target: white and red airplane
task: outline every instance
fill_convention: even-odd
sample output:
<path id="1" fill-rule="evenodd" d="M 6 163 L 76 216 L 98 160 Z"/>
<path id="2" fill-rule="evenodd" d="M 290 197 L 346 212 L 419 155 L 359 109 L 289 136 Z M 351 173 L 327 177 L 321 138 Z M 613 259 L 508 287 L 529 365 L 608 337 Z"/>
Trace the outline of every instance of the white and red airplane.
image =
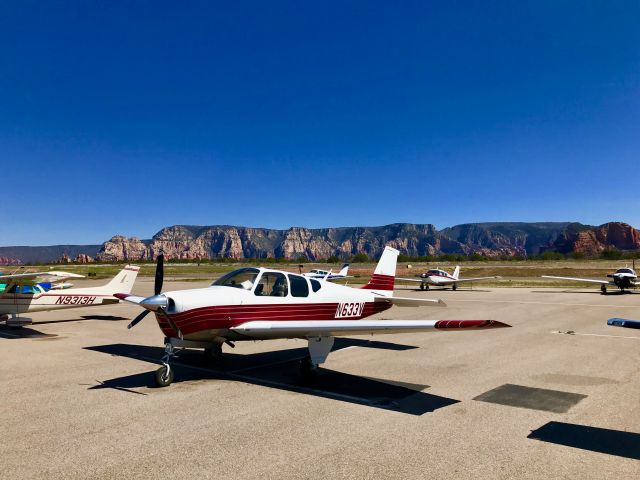
<path id="1" fill-rule="evenodd" d="M 107 284 L 100 287 L 55 289 L 47 290 L 41 285 L 42 282 L 59 281 L 68 278 L 80 278 L 84 276 L 67 272 L 55 271 L 0 275 L 0 282 L 5 283 L 6 287 L 0 294 L 0 323 L 6 322 L 8 326 L 16 328 L 33 323 L 31 318 L 20 317 L 20 314 L 52 310 L 113 304 L 120 302 L 113 294 L 117 292 L 131 292 L 134 283 L 139 270 L 137 266 L 127 265 Z"/>
<path id="2" fill-rule="evenodd" d="M 286 338 L 308 339 L 309 356 L 301 363 L 301 374 L 310 375 L 319 364 L 324 363 L 332 348 L 336 336 L 409 332 L 444 331 L 456 331 L 472 329 L 484 329 L 510 326 L 493 320 L 370 320 L 364 319 L 394 306 L 445 306 L 441 300 L 435 300 L 393 297 L 393 291 L 398 250 L 386 247 L 370 281 L 360 289 L 339 285 L 286 272 L 262 268 L 242 268 L 231 272 L 216 280 L 210 287 L 161 293 L 163 280 L 163 255 L 158 257 L 154 295 L 146 298 L 125 293 L 115 295 L 121 299 L 137 304 L 146 309 L 128 325 L 132 328 L 150 312 L 154 312 L 160 328 L 165 336 L 165 354 L 155 376 L 158 386 L 167 386 L 173 381 L 174 375 L 169 363 L 175 348 L 204 348 L 206 358 L 216 358 L 221 355 L 223 342 L 233 346 L 234 341 Z"/>
<path id="3" fill-rule="evenodd" d="M 602 294 L 607 294 L 607 286 L 611 286 L 619 288 L 624 293 L 625 289 L 637 288 L 640 284 L 636 273 L 633 268 L 626 267 L 617 269 L 614 273 L 606 275 L 613 280 L 601 280 L 571 277 L 553 276 L 543 275 L 542 278 L 566 280 L 580 282 L 599 284 Z"/>
<path id="4" fill-rule="evenodd" d="M 459 278 L 460 267 L 456 266 L 453 273 L 451 274 L 441 269 L 431 269 L 421 275 L 419 279 L 415 278 L 397 278 L 400 280 L 414 282 L 420 282 L 420 290 L 429 290 L 429 286 L 447 287 L 451 287 L 453 291 L 457 290 L 458 283 L 475 281 L 489 279 L 502 278 L 499 276 L 477 277 L 473 278 Z"/>

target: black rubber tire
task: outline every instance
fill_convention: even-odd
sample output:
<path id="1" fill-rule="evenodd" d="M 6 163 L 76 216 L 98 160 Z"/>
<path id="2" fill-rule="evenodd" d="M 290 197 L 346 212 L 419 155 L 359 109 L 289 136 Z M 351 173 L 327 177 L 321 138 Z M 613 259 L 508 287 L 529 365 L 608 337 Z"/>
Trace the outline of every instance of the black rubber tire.
<path id="1" fill-rule="evenodd" d="M 154 377 L 156 385 L 159 387 L 166 387 L 170 385 L 174 380 L 174 376 L 173 369 L 169 369 L 168 376 L 166 373 L 167 367 L 163 365 L 163 366 L 156 370 Z"/>
<path id="2" fill-rule="evenodd" d="M 310 357 L 306 357 L 300 361 L 300 374 L 303 379 L 311 379 L 315 377 L 317 373 L 317 367 L 312 365 Z"/>
<path id="3" fill-rule="evenodd" d="M 425 290 L 425 286 L 422 282 L 421 284 L 420 286 L 420 290 L 423 290 L 421 291 Z"/>
<path id="4" fill-rule="evenodd" d="M 455 291 L 457 290 L 457 284 L 454 283 L 452 286 L 452 290 Z"/>
<path id="5" fill-rule="evenodd" d="M 208 365 L 218 362 L 222 359 L 222 345 L 216 345 L 211 347 L 205 348 L 203 353 L 204 363 Z"/>
<path id="6" fill-rule="evenodd" d="M 604 296 L 607 292 L 607 290 L 606 286 L 602 285 L 604 286 L 601 286 L 601 292 Z"/>

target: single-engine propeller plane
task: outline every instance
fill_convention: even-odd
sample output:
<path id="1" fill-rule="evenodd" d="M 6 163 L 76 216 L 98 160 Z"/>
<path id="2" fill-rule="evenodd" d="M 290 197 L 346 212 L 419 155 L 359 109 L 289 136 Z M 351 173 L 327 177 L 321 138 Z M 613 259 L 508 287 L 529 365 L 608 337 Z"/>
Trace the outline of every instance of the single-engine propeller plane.
<path id="1" fill-rule="evenodd" d="M 398 280 L 420 283 L 420 290 L 429 290 L 430 286 L 445 287 L 451 287 L 453 291 L 457 290 L 458 283 L 466 282 L 470 282 L 489 279 L 502 278 L 498 276 L 479 277 L 471 278 L 459 278 L 460 267 L 456 266 L 452 274 L 449 273 L 441 269 L 431 269 L 420 275 L 420 278 L 398 278 Z"/>
<path id="2" fill-rule="evenodd" d="M 57 284 L 58 288 L 46 289 L 46 282 L 59 281 L 70 278 L 82 278 L 82 275 L 67 272 L 55 271 L 0 275 L 0 282 L 6 285 L 0 294 L 0 323 L 5 322 L 8 326 L 17 328 L 34 322 L 29 318 L 19 316 L 26 313 L 81 307 L 85 307 L 118 303 L 118 299 L 112 295 L 117 292 L 130 292 L 137 276 L 139 270 L 138 266 L 127 265 L 107 284 L 99 287 L 81 288 L 59 288 L 59 286 L 68 284 Z"/>
<path id="3" fill-rule="evenodd" d="M 165 336 L 165 354 L 155 376 L 158 386 L 168 386 L 175 376 L 169 364 L 176 348 L 203 348 L 207 359 L 220 357 L 224 343 L 234 347 L 234 341 L 286 338 L 307 339 L 309 354 L 301 364 L 301 373 L 305 376 L 313 374 L 318 365 L 324 363 L 331 350 L 336 336 L 409 332 L 446 331 L 460 331 L 472 329 L 486 329 L 510 326 L 493 320 L 369 320 L 365 318 L 384 311 L 394 306 L 444 306 L 444 302 L 436 300 L 393 297 L 393 291 L 398 250 L 386 247 L 370 281 L 361 288 L 353 288 L 286 272 L 262 268 L 240 268 L 221 277 L 208 288 L 162 292 L 163 278 L 163 255 L 158 256 L 153 296 L 147 298 L 124 293 L 115 295 L 120 299 L 137 304 L 145 310 L 130 323 L 128 328 L 132 328 L 150 312 L 154 312 L 158 324 Z"/>
<path id="4" fill-rule="evenodd" d="M 640 281 L 638 283 L 636 271 L 632 268 L 625 267 L 617 269 L 614 273 L 606 275 L 612 280 L 603 280 L 580 278 L 556 276 L 550 276 L 544 275 L 542 278 L 556 279 L 599 284 L 602 294 L 607 294 L 607 286 L 617 287 L 623 292 L 627 289 L 635 288 L 640 286 Z"/>

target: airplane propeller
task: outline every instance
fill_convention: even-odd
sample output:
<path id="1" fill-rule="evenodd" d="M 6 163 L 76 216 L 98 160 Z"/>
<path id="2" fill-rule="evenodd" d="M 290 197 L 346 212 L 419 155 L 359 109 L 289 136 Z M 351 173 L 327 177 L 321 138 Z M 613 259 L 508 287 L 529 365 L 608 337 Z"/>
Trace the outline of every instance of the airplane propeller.
<path id="1" fill-rule="evenodd" d="M 181 338 L 182 334 L 175 324 L 166 313 L 165 309 L 168 305 L 168 300 L 166 296 L 161 294 L 164 277 L 164 255 L 160 254 L 157 258 L 154 286 L 154 295 L 143 300 L 140 305 L 146 309 L 127 325 L 128 330 L 132 328 L 136 325 L 151 311 L 156 311 L 161 313 L 172 327 L 178 334 Z"/>

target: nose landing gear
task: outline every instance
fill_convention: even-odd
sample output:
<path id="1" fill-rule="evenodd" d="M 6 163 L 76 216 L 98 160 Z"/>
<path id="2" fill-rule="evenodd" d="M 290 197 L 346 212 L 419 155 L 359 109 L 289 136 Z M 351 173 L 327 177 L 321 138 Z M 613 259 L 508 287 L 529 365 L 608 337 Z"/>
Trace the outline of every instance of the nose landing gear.
<path id="1" fill-rule="evenodd" d="M 162 366 L 156 371 L 154 376 L 155 380 L 157 386 L 162 387 L 168 386 L 172 383 L 174 379 L 174 375 L 173 371 L 170 366 L 170 359 L 175 355 L 173 343 L 167 342 L 165 345 L 165 354 L 162 358 Z"/>

